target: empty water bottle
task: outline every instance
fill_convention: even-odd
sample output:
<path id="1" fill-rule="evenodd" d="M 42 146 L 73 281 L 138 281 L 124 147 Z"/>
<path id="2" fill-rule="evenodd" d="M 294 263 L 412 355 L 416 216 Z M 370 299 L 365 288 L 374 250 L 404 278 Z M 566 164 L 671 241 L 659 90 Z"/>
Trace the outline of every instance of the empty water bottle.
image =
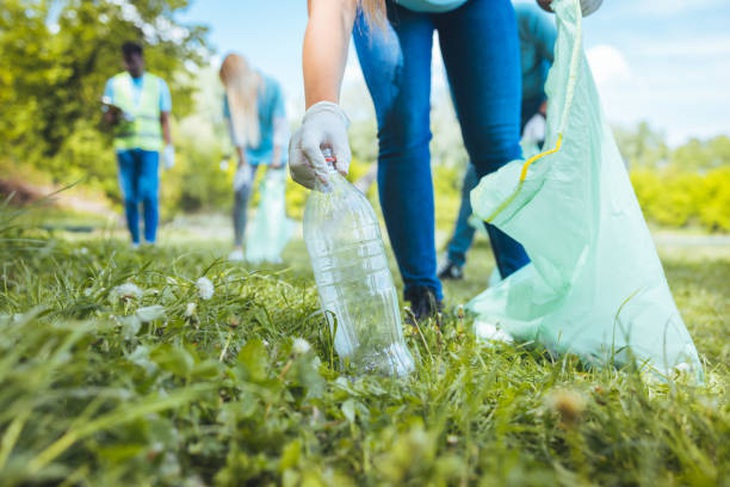
<path id="1" fill-rule="evenodd" d="M 396 289 L 390 272 L 377 218 L 367 198 L 335 170 L 330 150 L 324 149 L 329 168 L 328 180 L 324 182 L 317 180 L 306 204 L 304 215 L 304 236 L 312 264 L 321 304 L 334 337 L 335 349 L 343 362 L 348 362 L 359 373 L 376 373 L 388 375 L 404 375 L 414 370 L 414 361 L 405 344 Z"/>

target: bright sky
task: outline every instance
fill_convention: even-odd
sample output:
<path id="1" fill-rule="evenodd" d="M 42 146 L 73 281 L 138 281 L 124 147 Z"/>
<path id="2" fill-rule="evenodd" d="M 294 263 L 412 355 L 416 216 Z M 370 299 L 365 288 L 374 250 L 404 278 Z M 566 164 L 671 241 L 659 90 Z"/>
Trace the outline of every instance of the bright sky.
<path id="1" fill-rule="evenodd" d="M 730 0 L 604 0 L 603 8 L 583 22 L 585 47 L 598 85 L 604 111 L 612 124 L 631 126 L 645 119 L 656 130 L 662 131 L 671 145 L 679 145 L 691 137 L 707 138 L 721 134 L 730 135 Z M 221 55 L 232 50 L 241 52 L 259 69 L 280 81 L 286 93 L 291 114 L 298 116 L 303 109 L 303 96 L 301 66 L 301 43 L 306 22 L 306 0 L 196 0 L 182 20 L 210 25 L 209 43 Z M 363 83 L 355 55 L 352 49 L 343 90 Z M 438 76 L 443 68 L 438 63 L 434 68 Z"/>

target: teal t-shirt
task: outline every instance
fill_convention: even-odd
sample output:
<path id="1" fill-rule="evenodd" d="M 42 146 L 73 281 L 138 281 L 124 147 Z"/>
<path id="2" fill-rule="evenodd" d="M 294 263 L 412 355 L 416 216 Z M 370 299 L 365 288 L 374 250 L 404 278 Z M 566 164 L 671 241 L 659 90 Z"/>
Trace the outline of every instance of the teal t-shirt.
<path id="1" fill-rule="evenodd" d="M 252 165 L 270 165 L 273 154 L 275 123 L 277 119 L 285 121 L 286 117 L 283 93 L 278 83 L 273 79 L 265 75 L 261 75 L 264 82 L 257 101 L 260 127 L 260 141 L 257 147 L 246 146 L 245 151 L 247 162 Z M 224 94 L 223 111 L 224 117 L 230 120 L 231 115 L 227 97 Z M 288 160 L 288 151 L 285 143 L 281 153 L 281 163 L 286 164 Z"/>
<path id="2" fill-rule="evenodd" d="M 523 100 L 545 99 L 544 86 L 548 72 L 554 60 L 554 48 L 557 37 L 557 31 L 554 16 L 545 12 L 533 1 L 526 2 L 514 2 L 519 34 L 521 57 L 522 93 Z"/>
<path id="3" fill-rule="evenodd" d="M 404 7 L 417 12 L 440 13 L 450 11 L 455 9 L 466 3 L 467 0 L 396 0 L 396 3 Z"/>

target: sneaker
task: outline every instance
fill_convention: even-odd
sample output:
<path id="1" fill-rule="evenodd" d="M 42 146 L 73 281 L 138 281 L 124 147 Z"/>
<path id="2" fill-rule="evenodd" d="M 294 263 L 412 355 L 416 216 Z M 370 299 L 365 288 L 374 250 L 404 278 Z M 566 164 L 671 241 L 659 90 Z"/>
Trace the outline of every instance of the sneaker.
<path id="1" fill-rule="evenodd" d="M 443 303 L 437 299 L 433 289 L 423 286 L 415 286 L 404 293 L 404 299 L 410 302 L 410 308 L 417 321 L 430 317 L 435 316 L 443 310 Z"/>
<path id="2" fill-rule="evenodd" d="M 238 249 L 236 249 L 229 254 L 228 259 L 229 261 L 234 262 L 242 262 L 244 259 L 244 255 L 242 250 Z"/>
<path id="3" fill-rule="evenodd" d="M 463 266 L 457 264 L 453 262 L 447 258 L 439 267 L 437 270 L 437 277 L 442 280 L 460 280 L 464 278 L 463 270 Z"/>

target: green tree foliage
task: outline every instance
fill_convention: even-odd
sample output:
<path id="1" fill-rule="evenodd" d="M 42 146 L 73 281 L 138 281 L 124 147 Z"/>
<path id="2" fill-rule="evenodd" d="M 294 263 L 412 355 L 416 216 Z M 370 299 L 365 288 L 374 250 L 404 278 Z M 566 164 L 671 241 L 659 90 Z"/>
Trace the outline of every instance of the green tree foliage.
<path id="1" fill-rule="evenodd" d="M 182 72 L 186 63 L 198 64 L 206 57 L 205 37 L 207 28 L 199 26 L 182 26 L 175 21 L 174 14 L 188 6 L 188 0 L 147 0 L 131 2 L 123 0 L 61 0 L 4 0 L 0 16 L 0 103 L 0 138 L 3 142 L 0 157 L 33 165 L 50 173 L 55 180 L 66 182 L 83 177 L 103 185 L 111 192 L 115 192 L 114 161 L 107 134 L 99 133 L 100 99 L 106 79 L 122 70 L 120 47 L 125 40 L 137 40 L 146 46 L 146 68 L 168 80 L 174 101 L 174 114 L 178 116 L 190 111 L 193 86 L 186 77 L 172 75 Z"/>
<path id="2" fill-rule="evenodd" d="M 670 159 L 672 166 L 680 170 L 704 172 L 717 168 L 730 166 L 730 137 L 724 136 L 718 136 L 706 141 L 702 141 L 697 139 L 693 139 L 673 152 Z"/>
<path id="3" fill-rule="evenodd" d="M 638 168 L 631 171 L 631 178 L 637 197 L 647 219 L 662 226 L 673 227 L 683 227 L 691 225 L 699 225 L 711 231 L 730 232 L 730 164 L 703 173 L 682 171 L 671 168 L 664 170 L 651 170 L 647 168 Z"/>
<path id="4" fill-rule="evenodd" d="M 622 156 L 630 168 L 640 167 L 660 167 L 666 165 L 671 151 L 664 140 L 664 135 L 655 131 L 645 122 L 641 122 L 634 129 L 620 128 L 614 128 L 614 134 L 620 149 Z"/>

